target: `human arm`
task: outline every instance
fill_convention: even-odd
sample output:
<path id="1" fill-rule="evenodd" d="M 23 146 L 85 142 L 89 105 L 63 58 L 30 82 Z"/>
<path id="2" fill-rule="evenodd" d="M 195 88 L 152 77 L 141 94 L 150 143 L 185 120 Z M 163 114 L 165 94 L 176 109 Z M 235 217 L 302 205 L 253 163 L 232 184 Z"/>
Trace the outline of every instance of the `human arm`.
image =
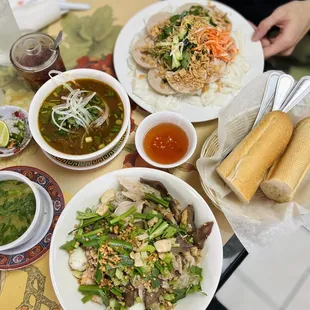
<path id="1" fill-rule="evenodd" d="M 287 56 L 291 54 L 298 43 L 310 29 L 310 0 L 305 1 L 293 1 L 277 8 L 273 13 L 259 24 L 252 37 L 253 41 L 258 41 L 266 38 L 267 32 L 274 26 L 280 27 L 280 32 L 278 36 L 269 40 L 271 45 L 263 46 L 265 59 L 275 55 Z"/>

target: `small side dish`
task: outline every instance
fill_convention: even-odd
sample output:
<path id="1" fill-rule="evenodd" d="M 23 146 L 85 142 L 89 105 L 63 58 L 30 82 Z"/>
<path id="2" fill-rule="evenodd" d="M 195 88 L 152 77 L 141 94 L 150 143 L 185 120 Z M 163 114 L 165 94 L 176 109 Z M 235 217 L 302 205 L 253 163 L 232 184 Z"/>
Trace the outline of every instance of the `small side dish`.
<path id="1" fill-rule="evenodd" d="M 20 146 L 24 139 L 25 133 L 25 126 L 23 120 L 18 120 L 12 119 L 10 120 L 5 121 L 7 122 L 1 121 L 0 122 L 0 147 L 4 147 L 8 149 L 13 149 L 11 148 L 16 147 Z M 10 127 L 11 129 L 8 128 Z"/>
<path id="2" fill-rule="evenodd" d="M 36 208 L 36 202 L 34 194 L 29 186 L 22 182 L 14 180 L 8 180 L 4 181 L 0 181 L 0 246 L 6 245 L 16 240 L 25 233 L 31 224 L 35 214 Z"/>
<path id="3" fill-rule="evenodd" d="M 137 150 L 143 159 L 151 165 L 157 167 L 166 169 L 176 167 L 187 161 L 193 154 L 196 148 L 197 142 L 197 135 L 194 126 L 184 117 L 179 114 L 172 112 L 164 111 L 149 115 L 139 124 L 135 137 L 135 142 Z"/>
<path id="4" fill-rule="evenodd" d="M 11 106 L 4 106 L 0 108 L 0 157 L 4 157 L 11 156 L 18 153 L 26 147 L 30 141 L 31 137 L 30 130 L 28 124 L 28 116 L 27 112 L 17 107 Z"/>
<path id="5" fill-rule="evenodd" d="M 93 79 L 77 79 L 63 83 L 57 87 L 45 98 L 39 111 L 39 115 L 38 119 L 40 132 L 45 141 L 53 148 L 63 153 L 77 155 L 89 154 L 97 151 L 105 147 L 114 140 L 121 130 L 124 119 L 124 107 L 119 95 L 112 87 L 103 82 Z"/>
<path id="6" fill-rule="evenodd" d="M 200 228 L 196 227 L 194 206 L 180 206 L 179 202 L 170 195 L 166 187 L 161 182 L 154 180 L 141 179 L 137 181 L 125 178 L 119 179 L 120 186 L 119 190 L 110 189 L 104 192 L 96 205 L 92 207 L 87 207 L 84 212 L 78 210 L 77 217 L 79 223 L 71 233 L 74 237 L 60 248 L 69 252 L 68 262 L 79 284 L 78 290 L 84 295 L 82 302 L 94 301 L 106 305 L 109 310 L 116 309 L 125 310 L 137 303 L 143 303 L 146 309 L 173 309 L 177 301 L 194 292 L 201 292 L 202 270 L 199 266 L 201 252 L 205 241 L 212 231 L 213 222 L 206 222 Z"/>

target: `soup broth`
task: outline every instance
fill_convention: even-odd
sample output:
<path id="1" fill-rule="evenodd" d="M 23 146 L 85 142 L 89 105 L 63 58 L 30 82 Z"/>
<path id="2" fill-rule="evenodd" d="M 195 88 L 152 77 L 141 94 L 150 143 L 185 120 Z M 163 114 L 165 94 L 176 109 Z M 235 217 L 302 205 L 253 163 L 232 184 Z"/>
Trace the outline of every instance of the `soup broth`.
<path id="1" fill-rule="evenodd" d="M 22 182 L 13 180 L 9 180 L 5 181 L 0 181 L 0 246 L 8 244 L 14 241 L 24 234 L 31 224 L 36 210 L 36 204 L 35 197 L 30 187 L 26 184 Z"/>
<path id="2" fill-rule="evenodd" d="M 60 113 L 69 111 L 68 110 L 59 108 L 67 102 L 67 98 L 70 94 L 70 90 L 64 85 L 59 86 L 45 99 L 39 112 L 39 128 L 42 136 L 47 143 L 53 148 L 59 151 L 67 154 L 78 155 L 88 154 L 97 151 L 110 143 L 118 134 L 122 127 L 124 116 L 124 108 L 120 97 L 114 89 L 105 83 L 91 79 L 76 79 L 76 80 L 65 83 L 74 90 L 81 89 L 81 100 L 91 95 L 95 92 L 94 96 L 83 108 L 84 115 L 77 114 L 73 117 L 69 117 Z M 108 117 L 102 124 L 97 122 L 99 117 L 101 117 L 108 112 Z M 86 120 L 90 123 L 86 130 L 84 124 Z M 58 106 L 59 114 L 53 114 L 53 112 Z M 55 125 L 56 120 L 59 126 Z M 83 120 L 78 120 L 81 116 Z M 94 124 L 99 125 L 101 126 L 94 126 Z"/>

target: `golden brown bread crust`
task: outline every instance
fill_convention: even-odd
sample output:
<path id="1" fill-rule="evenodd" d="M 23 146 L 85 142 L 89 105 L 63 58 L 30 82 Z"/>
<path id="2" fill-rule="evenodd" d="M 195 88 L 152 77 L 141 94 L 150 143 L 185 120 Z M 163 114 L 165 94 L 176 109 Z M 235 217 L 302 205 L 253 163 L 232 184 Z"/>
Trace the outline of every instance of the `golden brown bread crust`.
<path id="1" fill-rule="evenodd" d="M 288 146 L 277 162 L 275 162 L 269 171 L 264 181 L 261 185 L 262 190 L 266 196 L 278 202 L 286 202 L 291 201 L 298 187 L 309 171 L 310 167 L 310 117 L 308 117 L 298 123 L 293 133 L 292 137 Z"/>
<path id="2" fill-rule="evenodd" d="M 218 167 L 217 171 L 222 178 L 235 193 L 242 202 L 249 202 L 254 195 L 256 191 L 263 179 L 266 172 L 287 146 L 291 137 L 293 129 L 293 125 L 289 116 L 285 113 L 278 111 L 267 113 L 260 122 L 240 143 Z"/>

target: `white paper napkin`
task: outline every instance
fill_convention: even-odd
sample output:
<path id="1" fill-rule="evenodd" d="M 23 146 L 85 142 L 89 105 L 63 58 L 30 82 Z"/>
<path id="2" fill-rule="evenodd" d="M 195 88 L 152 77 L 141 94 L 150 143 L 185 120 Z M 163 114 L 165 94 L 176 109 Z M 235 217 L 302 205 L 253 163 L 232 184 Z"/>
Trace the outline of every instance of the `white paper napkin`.
<path id="1" fill-rule="evenodd" d="M 70 10 L 88 10 L 90 7 L 90 5 L 85 3 L 71 3 L 64 0 L 9 0 L 12 10 L 18 25 L 20 29 L 23 34 L 37 31 L 52 23 L 60 18 L 62 14 L 66 13 Z"/>
<path id="2" fill-rule="evenodd" d="M 10 4 L 17 23 L 20 29 L 23 34 L 37 31 L 57 20 L 61 17 L 61 13 L 58 1 L 56 0 L 26 0 L 22 1 L 16 0 L 10 0 Z"/>

